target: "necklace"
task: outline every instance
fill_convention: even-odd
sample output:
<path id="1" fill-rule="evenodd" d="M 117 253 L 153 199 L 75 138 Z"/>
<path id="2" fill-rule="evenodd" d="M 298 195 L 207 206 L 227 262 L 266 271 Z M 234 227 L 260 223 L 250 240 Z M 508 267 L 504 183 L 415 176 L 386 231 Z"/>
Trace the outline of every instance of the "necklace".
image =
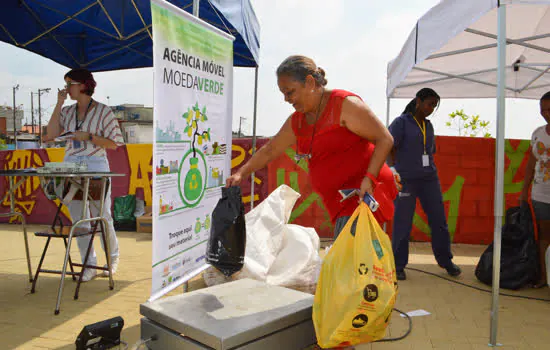
<path id="1" fill-rule="evenodd" d="M 84 117 L 80 122 L 79 124 L 78 119 L 78 103 L 75 109 L 75 131 L 77 131 L 81 128 L 92 105 L 93 101 L 91 98 L 87 106 L 86 110 L 84 114 Z"/>
<path id="2" fill-rule="evenodd" d="M 320 115 L 320 108 L 324 97 L 325 89 L 323 88 L 322 94 L 319 103 L 315 120 L 313 127 L 310 144 L 309 152 L 306 154 L 301 154 L 297 153 L 295 156 L 295 159 L 297 163 L 302 159 L 311 159 L 312 157 L 312 147 L 315 133 L 316 129 L 316 125 Z"/>

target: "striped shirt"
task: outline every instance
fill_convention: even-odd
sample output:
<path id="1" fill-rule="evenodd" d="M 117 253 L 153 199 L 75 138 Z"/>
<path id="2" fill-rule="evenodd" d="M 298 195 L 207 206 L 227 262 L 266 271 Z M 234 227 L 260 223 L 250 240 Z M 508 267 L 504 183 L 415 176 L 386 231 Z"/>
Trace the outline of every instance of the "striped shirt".
<path id="1" fill-rule="evenodd" d="M 62 108 L 60 115 L 60 126 L 66 131 L 76 131 L 78 122 L 78 130 L 91 133 L 98 136 L 114 141 L 118 145 L 123 145 L 124 142 L 118 121 L 109 107 L 104 104 L 97 102 L 95 106 L 90 108 L 83 120 L 77 120 L 76 103 L 72 105 Z M 96 145 L 89 141 L 80 141 L 80 147 L 75 148 L 74 141 L 68 140 L 66 144 L 65 151 L 65 156 L 86 156 L 107 157 L 105 149 Z"/>

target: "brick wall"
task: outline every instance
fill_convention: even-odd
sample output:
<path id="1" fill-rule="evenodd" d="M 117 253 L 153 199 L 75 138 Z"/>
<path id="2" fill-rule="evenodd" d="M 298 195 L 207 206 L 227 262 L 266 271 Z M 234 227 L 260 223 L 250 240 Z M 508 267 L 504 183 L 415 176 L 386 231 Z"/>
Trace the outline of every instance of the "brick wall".
<path id="1" fill-rule="evenodd" d="M 494 218 L 495 158 L 495 139 L 438 136 L 436 142 L 437 149 L 435 159 L 439 173 L 449 228 L 454 243 L 483 244 L 491 243 L 493 235 Z M 290 149 L 286 153 L 268 166 L 269 182 L 269 192 L 284 182 L 299 191 L 302 195 L 297 205 L 302 207 L 299 213 L 295 213 L 292 219 L 294 223 L 315 227 L 321 237 L 332 237 L 332 226 L 320 202 L 311 190 L 307 177 L 307 167 L 296 166 L 292 159 L 294 151 Z M 506 208 L 517 205 L 522 183 L 529 145 L 528 140 L 506 140 L 505 173 L 504 185 Z M 418 202 L 417 210 L 414 217 L 412 239 L 420 241 L 430 241 L 430 233 L 427 218 Z M 387 231 L 391 233 L 391 222 Z"/>
<path id="2" fill-rule="evenodd" d="M 493 233 L 494 153 L 495 141 L 491 139 L 483 139 L 439 136 L 436 141 L 437 149 L 435 160 L 438 167 L 450 231 L 454 242 L 459 243 L 486 244 L 492 241 Z M 272 191 L 283 183 L 289 185 L 301 194 L 290 219 L 291 223 L 315 228 L 321 237 L 332 237 L 332 226 L 328 215 L 319 196 L 312 191 L 308 178 L 308 166 L 302 161 L 298 166 L 294 160 L 294 151 L 291 147 L 284 154 L 257 173 L 255 185 L 255 203 L 261 201 Z M 109 153 L 111 169 L 129 176 L 113 179 L 113 197 L 133 193 L 150 204 L 152 189 L 152 145 L 139 144 L 122 147 Z M 506 208 L 517 205 L 522 183 L 529 145 L 529 140 L 506 140 L 504 191 Z M 55 209 L 55 204 L 45 198 L 36 180 L 29 179 L 16 194 L 16 210 L 25 212 L 28 223 L 42 223 L 49 224 L 51 220 L 50 212 Z M 61 161 L 63 157 L 63 149 L 0 151 L 0 168 L 6 169 L 42 166 L 45 161 Z M 232 171 L 236 170 L 251 157 L 251 139 L 235 139 L 232 148 Z M 413 240 L 430 241 L 430 232 L 425 215 L 418 204 L 412 234 Z M 247 181 L 242 185 L 244 202 L 249 208 L 251 183 Z M 0 178 L 0 195 L 4 195 L 7 184 L 7 178 Z M 9 201 L 0 202 L 0 209 L 6 211 L 9 207 Z M 258 139 L 258 148 L 266 143 L 268 139 Z M 0 222 L 6 222 L 9 218 L 1 218 Z M 387 232 L 392 232 L 390 223 Z"/>

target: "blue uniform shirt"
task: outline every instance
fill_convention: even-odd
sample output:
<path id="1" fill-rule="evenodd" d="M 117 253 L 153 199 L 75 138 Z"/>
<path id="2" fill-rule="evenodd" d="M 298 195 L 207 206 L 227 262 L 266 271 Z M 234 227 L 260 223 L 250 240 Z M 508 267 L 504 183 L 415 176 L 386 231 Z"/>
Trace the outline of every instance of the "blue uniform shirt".
<path id="1" fill-rule="evenodd" d="M 417 179 L 429 177 L 437 174 L 437 170 L 433 158 L 435 151 L 435 138 L 433 126 L 429 120 L 425 119 L 426 137 L 426 153 L 429 158 L 429 166 L 423 167 L 422 159 L 424 152 L 424 136 L 418 124 L 410 113 L 406 113 L 396 118 L 388 128 L 394 139 L 395 155 L 395 168 L 403 179 Z"/>

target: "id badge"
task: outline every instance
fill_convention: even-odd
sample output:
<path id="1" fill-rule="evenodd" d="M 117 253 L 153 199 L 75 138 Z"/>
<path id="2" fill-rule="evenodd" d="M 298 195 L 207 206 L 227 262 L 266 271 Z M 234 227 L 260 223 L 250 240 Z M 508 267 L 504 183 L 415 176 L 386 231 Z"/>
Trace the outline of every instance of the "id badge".
<path id="1" fill-rule="evenodd" d="M 422 157 L 422 161 L 423 167 L 428 167 L 430 166 L 429 155 L 427 154 L 423 154 Z"/>
<path id="2" fill-rule="evenodd" d="M 78 140 L 74 140 L 72 141 L 73 143 L 73 148 L 76 149 L 81 147 L 81 142 Z"/>

